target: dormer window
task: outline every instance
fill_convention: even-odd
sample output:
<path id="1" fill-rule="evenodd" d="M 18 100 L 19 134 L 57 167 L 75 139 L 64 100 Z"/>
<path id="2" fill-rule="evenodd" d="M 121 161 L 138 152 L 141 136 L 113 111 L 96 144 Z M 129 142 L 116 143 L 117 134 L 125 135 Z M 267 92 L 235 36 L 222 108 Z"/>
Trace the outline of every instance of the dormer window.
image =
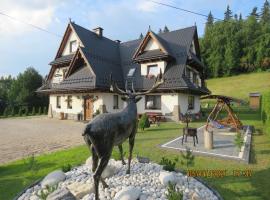
<path id="1" fill-rule="evenodd" d="M 135 72 L 135 69 L 137 68 L 131 68 L 128 73 L 127 76 L 129 77 L 133 77 Z"/>
<path id="2" fill-rule="evenodd" d="M 77 47 L 77 42 L 78 41 L 74 40 L 70 42 L 70 53 L 72 53 L 76 51 Z"/>
<path id="3" fill-rule="evenodd" d="M 147 68 L 147 75 L 150 76 L 157 76 L 159 74 L 159 70 L 158 65 L 148 65 Z"/>

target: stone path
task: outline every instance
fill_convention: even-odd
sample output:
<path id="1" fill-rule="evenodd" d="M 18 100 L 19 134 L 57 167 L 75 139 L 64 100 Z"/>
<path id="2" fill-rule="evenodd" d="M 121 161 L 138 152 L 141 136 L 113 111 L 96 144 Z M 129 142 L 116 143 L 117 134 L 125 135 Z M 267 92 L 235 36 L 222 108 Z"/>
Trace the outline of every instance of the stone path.
<path id="1" fill-rule="evenodd" d="M 0 119 L 0 164 L 6 163 L 20 158 L 29 156 L 34 153 L 34 154 L 38 154 L 50 152 L 55 151 L 60 149 L 64 149 L 85 143 L 81 135 L 85 126 L 85 124 L 78 122 L 67 120 L 50 119 L 45 116 L 43 117 L 15 118 L 9 119 Z"/>

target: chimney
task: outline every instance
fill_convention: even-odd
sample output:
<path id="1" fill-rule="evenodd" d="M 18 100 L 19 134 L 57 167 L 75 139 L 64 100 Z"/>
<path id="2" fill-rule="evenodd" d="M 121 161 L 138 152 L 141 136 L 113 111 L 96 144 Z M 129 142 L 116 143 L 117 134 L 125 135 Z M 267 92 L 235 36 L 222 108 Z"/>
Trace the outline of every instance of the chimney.
<path id="1" fill-rule="evenodd" d="M 103 28 L 99 27 L 95 28 L 94 27 L 93 32 L 94 32 L 98 35 L 96 36 L 102 37 L 103 35 Z"/>

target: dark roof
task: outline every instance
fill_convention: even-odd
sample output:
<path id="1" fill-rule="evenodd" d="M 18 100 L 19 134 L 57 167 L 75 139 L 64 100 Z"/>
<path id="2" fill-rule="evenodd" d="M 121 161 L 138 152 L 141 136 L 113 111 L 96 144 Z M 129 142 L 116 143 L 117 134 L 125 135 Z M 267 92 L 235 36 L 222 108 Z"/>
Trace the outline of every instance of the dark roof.
<path id="1" fill-rule="evenodd" d="M 74 55 L 75 54 L 71 54 L 69 55 L 68 55 L 57 58 L 53 61 L 49 63 L 50 65 L 63 64 L 69 63 L 72 59 Z"/>
<path id="2" fill-rule="evenodd" d="M 155 80 L 141 76 L 141 72 L 140 65 L 134 62 L 133 57 L 142 40 L 140 39 L 121 43 L 113 41 L 105 37 L 98 37 L 95 33 L 84 28 L 72 22 L 71 24 L 74 30 L 80 39 L 83 45 L 80 49 L 92 69 L 83 68 L 73 73 L 62 82 L 56 86 L 51 86 L 52 89 L 65 90 L 80 88 L 108 88 L 109 86 L 108 80 L 111 72 L 114 80 L 118 83 L 119 87 L 123 88 L 125 80 L 132 79 L 136 90 L 145 90 L 151 87 L 154 81 Z M 163 57 L 169 55 L 175 59 L 167 63 L 164 75 L 165 82 L 159 89 L 176 89 L 183 90 L 187 89 L 203 93 L 208 92 L 207 88 L 199 88 L 184 78 L 184 70 L 188 57 L 188 53 L 197 27 L 189 27 L 165 33 L 157 34 L 153 33 L 160 43 L 166 50 L 166 53 L 156 50 L 149 51 L 142 54 L 137 58 L 142 58 L 146 56 L 151 58 L 156 57 Z M 126 76 L 131 68 L 137 68 L 132 78 Z M 71 60 L 71 55 L 68 57 L 64 56 L 55 60 L 54 62 L 61 60 Z M 94 74 L 91 74 L 92 70 Z"/>
<path id="3" fill-rule="evenodd" d="M 151 50 L 143 52 L 143 53 L 136 57 L 137 58 L 133 60 L 137 61 L 141 61 L 146 59 L 150 59 L 165 58 L 169 56 L 162 51 L 158 49 L 156 50 Z"/>

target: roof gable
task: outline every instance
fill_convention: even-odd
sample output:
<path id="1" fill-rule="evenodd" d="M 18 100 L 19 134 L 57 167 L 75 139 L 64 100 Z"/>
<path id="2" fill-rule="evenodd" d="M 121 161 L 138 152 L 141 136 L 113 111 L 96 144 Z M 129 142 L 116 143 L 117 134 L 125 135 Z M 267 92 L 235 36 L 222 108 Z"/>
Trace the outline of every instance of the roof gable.
<path id="1" fill-rule="evenodd" d="M 164 44 L 164 42 L 161 42 L 160 38 L 154 33 L 152 31 L 148 31 L 146 35 L 142 41 L 141 42 L 134 55 L 133 54 L 133 59 L 135 59 L 140 55 L 144 53 L 146 51 L 160 50 L 163 54 L 168 55 L 169 55 L 169 51 L 167 47 Z"/>

